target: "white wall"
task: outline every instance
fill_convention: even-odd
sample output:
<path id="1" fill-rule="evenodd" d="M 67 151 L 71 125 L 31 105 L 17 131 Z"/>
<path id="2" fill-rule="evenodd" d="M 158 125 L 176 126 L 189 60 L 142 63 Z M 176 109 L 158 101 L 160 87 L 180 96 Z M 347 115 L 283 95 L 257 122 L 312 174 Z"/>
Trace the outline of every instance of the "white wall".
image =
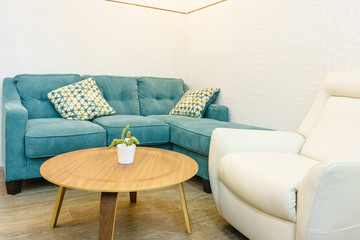
<path id="1" fill-rule="evenodd" d="M 360 0 L 304 0 L 300 1 L 278 0 L 229 0 L 211 8 L 188 16 L 187 21 L 189 60 L 187 81 L 195 88 L 206 87 L 221 87 L 219 102 L 230 107 L 231 121 L 284 130 L 296 130 L 301 121 L 311 105 L 318 87 L 325 74 L 331 71 L 360 71 Z"/>
<path id="2" fill-rule="evenodd" d="M 12 76 L 22 73 L 44 73 L 55 72 L 62 73 L 140 75 L 170 76 L 185 77 L 185 54 L 183 45 L 184 32 L 183 19 L 180 15 L 130 6 L 99 0 L 64 0 L 60 1 L 50 0 L 11 0 L 0 0 L 0 32 L 1 76 Z"/>
<path id="3" fill-rule="evenodd" d="M 0 0 L 0 79 L 22 73 L 58 73 L 107 74 L 135 76 L 142 75 L 183 78 L 192 88 L 211 87 L 221 87 L 219 102 L 230 107 L 231 121 L 284 130 L 295 130 L 303 118 L 310 106 L 322 78 L 328 71 L 360 71 L 360 2 L 356 0 L 305 0 L 299 1 L 277 0 L 231 0 L 189 15 L 183 15 L 118 4 L 100 0 L 30 0 Z"/>

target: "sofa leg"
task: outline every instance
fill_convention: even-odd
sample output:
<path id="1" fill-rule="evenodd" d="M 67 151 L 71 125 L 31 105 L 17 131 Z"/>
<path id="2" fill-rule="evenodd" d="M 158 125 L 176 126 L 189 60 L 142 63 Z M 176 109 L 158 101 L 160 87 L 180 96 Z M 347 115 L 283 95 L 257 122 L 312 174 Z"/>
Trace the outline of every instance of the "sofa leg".
<path id="1" fill-rule="evenodd" d="M 203 191 L 207 193 L 211 193 L 211 190 L 210 181 L 202 178 Z"/>
<path id="2" fill-rule="evenodd" d="M 21 191 L 23 180 L 14 180 L 16 181 L 12 181 L 6 182 L 7 193 L 13 195 L 20 193 Z"/>

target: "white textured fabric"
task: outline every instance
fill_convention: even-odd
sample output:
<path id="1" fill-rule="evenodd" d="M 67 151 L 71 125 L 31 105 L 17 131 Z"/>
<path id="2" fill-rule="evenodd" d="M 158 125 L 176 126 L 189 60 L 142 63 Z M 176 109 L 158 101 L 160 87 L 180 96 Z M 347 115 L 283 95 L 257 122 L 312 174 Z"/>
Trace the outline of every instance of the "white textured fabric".
<path id="1" fill-rule="evenodd" d="M 301 151 L 302 155 L 321 161 L 360 161 L 360 99 L 340 97 L 330 97 L 322 111 L 311 133 L 307 139 Z"/>
<path id="2" fill-rule="evenodd" d="M 219 209 L 222 213 L 222 216 L 231 224 L 243 234 L 250 239 L 255 240 L 283 240 L 294 239 L 296 226 L 294 222 L 278 218 L 265 213 L 257 209 L 246 203 L 231 192 L 227 187 L 220 183 L 219 190 L 220 191 L 219 198 Z"/>
<path id="3" fill-rule="evenodd" d="M 360 193 L 360 162 L 351 162 L 329 163 L 323 162 L 312 167 L 299 186 L 298 197 L 297 239 L 318 240 L 337 240 L 341 239 L 352 240 L 356 240 L 360 239 L 360 209 L 359 205 Z"/>
<path id="4" fill-rule="evenodd" d="M 252 133 L 246 131 L 226 130 L 220 129 L 213 132 L 210 148 L 209 163 L 209 169 L 210 179 L 216 205 L 221 215 L 231 224 L 244 234 L 251 239 L 328 240 L 360 240 L 360 234 L 360 74 L 333 73 L 327 76 L 318 92 L 315 102 L 298 130 L 298 135 L 293 135 L 274 132 Z M 298 187 L 296 203 L 293 189 Z M 296 233 L 292 230 L 292 226 L 296 226 Z M 297 156 L 302 145 L 301 154 Z M 301 135 L 305 138 L 297 137 Z"/>
<path id="5" fill-rule="evenodd" d="M 324 82 L 324 87 L 326 91 L 329 96 L 339 96 L 353 98 L 360 98 L 360 75 L 357 73 L 345 73 L 335 72 L 330 74 L 326 77 L 326 78 Z"/>
<path id="6" fill-rule="evenodd" d="M 211 189 L 216 203 L 217 203 L 218 193 L 217 167 L 220 160 L 223 156 L 230 153 L 239 152 L 259 151 L 274 152 L 280 152 L 298 154 L 305 140 L 301 135 L 292 132 L 272 131 L 247 130 L 239 129 L 217 128 L 213 131 L 210 144 L 209 163 L 209 170 Z"/>
<path id="7" fill-rule="evenodd" d="M 326 103 L 330 96 L 338 96 L 354 98 L 360 98 L 360 73 L 354 73 L 334 72 L 328 74 L 324 79 L 318 91 L 317 95 L 311 108 L 301 124 L 298 129 L 298 133 L 302 134 L 303 136 L 308 137 L 312 130 L 313 126 L 314 126 Z"/>
<path id="8" fill-rule="evenodd" d="M 300 182 L 310 168 L 319 162 L 298 155 L 285 153 L 257 152 L 259 153 L 249 152 L 228 154 L 222 158 L 218 166 L 218 175 L 221 182 L 237 196 L 242 199 L 250 205 L 273 216 L 279 217 L 291 221 L 296 221 L 296 197 L 298 186 Z"/>
<path id="9" fill-rule="evenodd" d="M 326 103 L 329 97 L 329 96 L 325 90 L 322 86 L 318 91 L 317 95 L 312 106 L 311 105 L 310 111 L 309 111 L 300 125 L 297 131 L 297 132 L 307 138 L 310 134 L 314 125 L 317 120 L 319 115 L 320 115 L 321 111 Z"/>

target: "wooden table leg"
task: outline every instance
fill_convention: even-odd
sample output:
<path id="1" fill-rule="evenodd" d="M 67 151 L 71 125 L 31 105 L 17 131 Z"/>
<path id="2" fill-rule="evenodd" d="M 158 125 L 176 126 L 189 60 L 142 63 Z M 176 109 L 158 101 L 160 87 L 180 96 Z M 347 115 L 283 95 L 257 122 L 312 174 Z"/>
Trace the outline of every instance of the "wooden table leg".
<path id="1" fill-rule="evenodd" d="M 116 192 L 102 192 L 101 194 L 100 209 L 100 220 L 99 239 L 102 240 L 112 240 L 114 231 L 116 214 L 117 197 L 118 193 Z"/>
<path id="2" fill-rule="evenodd" d="M 191 233 L 191 228 L 189 216 L 186 202 L 184 190 L 182 183 L 179 183 L 178 186 L 183 209 L 184 215 L 186 226 L 187 232 L 190 233 Z"/>
<path id="3" fill-rule="evenodd" d="M 62 204 L 66 189 L 66 187 L 60 186 L 59 187 L 58 193 L 57 197 L 54 210 L 52 219 L 50 228 L 54 228 L 55 227 L 57 222 L 60 211 Z"/>
<path id="4" fill-rule="evenodd" d="M 137 192 L 129 192 L 130 198 L 130 202 L 132 203 L 136 203 L 137 199 Z"/>

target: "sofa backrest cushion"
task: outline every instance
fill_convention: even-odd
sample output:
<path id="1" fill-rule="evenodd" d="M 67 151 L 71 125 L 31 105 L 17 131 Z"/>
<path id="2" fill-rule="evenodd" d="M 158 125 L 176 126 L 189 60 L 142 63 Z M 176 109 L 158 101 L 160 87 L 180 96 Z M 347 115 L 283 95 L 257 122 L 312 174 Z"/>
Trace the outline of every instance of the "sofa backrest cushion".
<path id="1" fill-rule="evenodd" d="M 137 79 L 133 77 L 110 76 L 106 75 L 93 76 L 85 75 L 81 78 L 85 79 L 89 77 L 93 77 L 97 84 L 104 97 L 110 106 L 114 108 L 116 112 L 115 115 L 140 115 L 139 99 L 138 95 L 137 84 Z"/>
<path id="2" fill-rule="evenodd" d="M 23 105 L 28 111 L 28 119 L 41 118 L 48 118 L 61 117 L 59 113 L 55 109 L 48 99 L 47 94 L 51 91 L 60 87 L 70 84 L 74 83 L 81 80 L 81 76 L 76 74 L 38 74 L 40 75 L 32 74 L 16 75 L 15 77 L 16 85 Z"/>
<path id="3" fill-rule="evenodd" d="M 138 80 L 138 87 L 140 106 L 140 112 L 142 116 L 169 114 L 170 110 L 174 107 L 184 94 L 184 83 L 182 79 L 168 78 L 144 77 L 139 77 Z"/>

